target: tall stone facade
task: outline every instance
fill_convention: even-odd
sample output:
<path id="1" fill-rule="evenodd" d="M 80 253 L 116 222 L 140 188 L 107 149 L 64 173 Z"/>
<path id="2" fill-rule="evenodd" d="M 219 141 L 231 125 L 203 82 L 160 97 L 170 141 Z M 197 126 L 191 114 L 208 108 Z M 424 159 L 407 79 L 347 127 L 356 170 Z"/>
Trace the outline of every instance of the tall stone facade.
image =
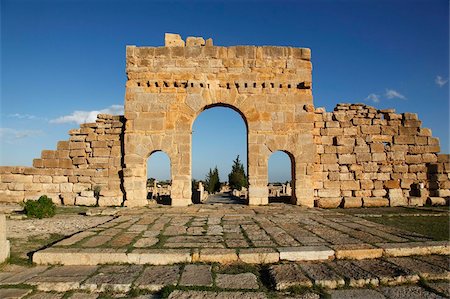
<path id="1" fill-rule="evenodd" d="M 240 46 L 230 47 L 213 46 L 212 40 L 191 37 L 184 41 L 177 35 L 166 34 L 166 47 L 144 47 L 128 46 L 126 57 L 127 77 L 124 116 L 99 115 L 95 123 L 81 125 L 79 129 L 71 130 L 69 140 L 59 142 L 56 150 L 44 150 L 40 159 L 35 159 L 32 167 L 0 167 L 0 201 L 17 202 L 47 194 L 56 202 L 68 205 L 142 206 L 147 204 L 147 157 L 157 151 L 163 151 L 169 156 L 172 179 L 171 193 L 172 205 L 181 206 L 191 204 L 191 163 L 192 126 L 197 116 L 206 109 L 218 106 L 228 107 L 238 112 L 246 123 L 247 133 L 249 192 L 249 205 L 268 204 L 268 159 L 274 151 L 284 151 L 291 158 L 292 172 L 292 203 L 310 207 L 360 207 L 435 204 L 445 204 L 450 197 L 450 171 L 449 156 L 440 154 L 439 140 L 432 136 L 431 130 L 422 127 L 417 115 L 412 113 L 397 114 L 393 109 L 381 110 L 361 104 L 340 104 L 331 112 L 313 106 L 310 50 L 305 48 Z"/>
<path id="2" fill-rule="evenodd" d="M 187 40 L 187 46 L 183 47 L 178 36 L 167 36 L 166 47 L 127 47 L 127 76 L 125 107 L 126 128 L 125 133 L 125 156 L 124 185 L 127 198 L 126 205 L 132 206 L 146 204 L 146 161 L 150 154 L 156 151 L 163 151 L 169 156 L 171 164 L 172 186 L 171 196 L 173 205 L 183 206 L 191 203 L 191 160 L 192 126 L 197 116 L 206 109 L 217 106 L 231 107 L 241 115 L 247 126 L 248 154 L 249 205 L 268 204 L 268 158 L 272 152 L 282 150 L 289 154 L 294 166 L 293 188 L 302 192 L 294 192 L 293 203 L 313 207 L 313 174 L 306 171 L 308 167 L 313 167 L 315 152 L 312 133 L 314 116 L 313 110 L 304 108 L 312 106 L 310 50 L 298 48 L 241 46 L 233 47 L 220 47 L 206 44 L 200 38 Z"/>

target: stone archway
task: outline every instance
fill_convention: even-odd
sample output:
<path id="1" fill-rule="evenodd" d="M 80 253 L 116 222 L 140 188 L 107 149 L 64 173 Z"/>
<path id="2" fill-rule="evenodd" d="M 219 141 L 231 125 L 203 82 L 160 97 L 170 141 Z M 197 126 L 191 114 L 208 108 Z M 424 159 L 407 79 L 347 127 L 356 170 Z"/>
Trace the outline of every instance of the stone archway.
<path id="1" fill-rule="evenodd" d="M 308 49 L 245 46 L 237 47 L 194 46 L 180 47 L 127 47 L 127 73 L 128 77 L 125 100 L 125 115 L 126 119 L 124 169 L 125 206 L 145 206 L 145 172 L 142 168 L 148 151 L 162 150 L 169 155 L 171 162 L 172 184 L 172 206 L 183 206 L 191 204 L 191 167 L 192 125 L 195 119 L 204 109 L 217 105 L 231 107 L 240 113 L 246 121 L 248 130 L 248 159 L 249 205 L 262 205 L 268 203 L 268 157 L 275 148 L 290 152 L 295 159 L 295 186 L 303 191 L 297 193 L 297 204 L 313 206 L 312 166 L 314 162 L 315 149 L 312 135 L 314 115 L 312 110 L 311 67 Z"/>

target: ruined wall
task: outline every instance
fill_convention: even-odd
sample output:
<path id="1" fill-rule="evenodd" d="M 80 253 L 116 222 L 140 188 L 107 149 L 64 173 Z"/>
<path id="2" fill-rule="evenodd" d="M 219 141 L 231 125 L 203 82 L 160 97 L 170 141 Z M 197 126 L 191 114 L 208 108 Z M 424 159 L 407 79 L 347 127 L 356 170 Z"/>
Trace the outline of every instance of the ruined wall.
<path id="1" fill-rule="evenodd" d="M 316 206 L 329 208 L 341 206 L 346 207 L 360 207 L 408 205 L 422 205 L 427 199 L 430 191 L 432 196 L 448 195 L 449 182 L 448 169 L 444 156 L 438 161 L 438 153 L 440 149 L 438 138 L 432 137 L 431 129 L 423 128 L 417 114 L 411 113 L 398 114 L 392 109 L 381 110 L 361 104 L 338 104 L 333 112 L 327 112 L 322 108 L 315 109 L 314 132 L 314 141 L 317 146 L 317 152 L 315 170 L 315 200 Z"/>
<path id="2" fill-rule="evenodd" d="M 27 199 L 35 199 L 44 194 L 52 198 L 55 203 L 61 203 L 67 205 L 93 205 L 97 204 L 102 206 L 121 205 L 123 201 L 123 194 L 121 188 L 123 134 L 124 122 L 123 116 L 115 116 L 100 114 L 95 123 L 82 124 L 79 129 L 69 130 L 70 137 L 68 141 L 59 141 L 56 150 L 43 150 L 40 159 L 33 159 L 33 167 L 18 167 L 0 166 L 0 202 L 21 202 Z M 92 191 L 96 186 L 100 186 L 100 196 L 98 203 Z"/>

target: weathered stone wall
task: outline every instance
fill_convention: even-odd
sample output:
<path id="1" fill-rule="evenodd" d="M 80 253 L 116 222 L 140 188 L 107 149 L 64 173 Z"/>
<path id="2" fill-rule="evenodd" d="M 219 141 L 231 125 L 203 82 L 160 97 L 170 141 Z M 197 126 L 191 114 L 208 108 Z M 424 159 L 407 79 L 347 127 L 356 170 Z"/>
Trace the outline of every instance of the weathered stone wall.
<path id="1" fill-rule="evenodd" d="M 33 167 L 16 167 L 0 166 L 0 201 L 13 202 L 21 202 L 27 199 L 35 199 L 44 194 L 52 198 L 55 203 L 61 203 L 67 205 L 93 205 L 97 204 L 102 206 L 121 205 L 123 201 L 123 193 L 121 189 L 123 135 L 124 123 L 123 116 L 115 116 L 100 114 L 96 122 L 82 124 L 79 129 L 69 130 L 70 137 L 68 141 L 59 141 L 56 150 L 43 150 L 40 159 L 33 159 Z M 97 203 L 92 190 L 100 186 L 100 197 Z"/>
<path id="2" fill-rule="evenodd" d="M 312 135 L 314 112 L 304 108 L 312 105 L 310 50 L 305 48 L 240 46 L 226 47 L 212 46 L 212 40 L 205 41 L 201 38 L 188 38 L 185 43 L 178 35 L 166 35 L 166 47 L 127 47 L 127 70 L 128 80 L 126 86 L 125 113 L 126 122 L 124 185 L 127 199 L 125 204 L 129 206 L 146 205 L 146 162 L 150 154 L 156 151 L 163 151 L 169 156 L 171 164 L 172 184 L 172 205 L 187 205 L 191 203 L 191 146 L 192 126 L 197 116 L 206 109 L 215 106 L 226 106 L 238 111 L 246 123 L 248 131 L 248 156 L 249 204 L 268 204 L 268 160 L 271 153 L 280 150 L 287 152 L 293 161 L 294 170 L 292 203 L 313 206 L 312 173 L 307 173 L 307 168 L 313 166 L 315 152 Z"/>
<path id="3" fill-rule="evenodd" d="M 338 104 L 333 112 L 327 112 L 322 108 L 315 109 L 314 132 L 314 141 L 317 146 L 317 151 L 314 182 L 316 205 L 320 207 L 361 207 L 407 205 L 422 205 L 428 198 L 428 190 L 432 191 L 432 196 L 448 195 L 449 182 L 448 169 L 448 162 L 444 163 L 445 158 L 440 158 L 439 163 L 437 154 L 440 150 L 439 140 L 432 136 L 431 129 L 423 128 L 417 114 L 411 113 L 398 114 L 392 109 L 381 110 L 361 104 Z"/>
<path id="4" fill-rule="evenodd" d="M 448 155 L 439 155 L 439 140 L 433 136 L 430 129 L 422 128 L 416 113 L 397 114 L 393 109 L 381 110 L 361 104 L 339 104 L 332 113 L 320 108 L 314 109 L 312 95 L 312 67 L 310 50 L 305 48 L 240 46 L 228 47 L 213 46 L 212 40 L 189 36 L 185 42 L 178 35 L 166 34 L 166 47 L 127 47 L 127 77 L 125 103 L 125 116 L 99 115 L 96 123 L 84 124 L 78 129 L 69 131 L 70 140 L 59 142 L 56 150 L 43 150 L 40 159 L 33 160 L 33 167 L 0 167 L 0 201 L 19 202 L 46 194 L 56 202 L 71 205 L 111 205 L 142 206 L 147 204 L 147 159 L 152 152 L 163 151 L 170 157 L 172 205 L 191 205 L 191 158 L 192 126 L 197 116 L 206 109 L 216 106 L 229 107 L 240 113 L 247 126 L 248 154 L 249 204 L 267 204 L 269 195 L 268 180 L 268 161 L 271 153 L 281 150 L 289 154 L 292 166 L 292 183 L 291 202 L 297 205 L 327 207 L 361 207 L 434 204 L 443 204 L 450 199 L 450 168 Z M 100 188 L 100 197 L 97 201 L 92 190 Z"/>

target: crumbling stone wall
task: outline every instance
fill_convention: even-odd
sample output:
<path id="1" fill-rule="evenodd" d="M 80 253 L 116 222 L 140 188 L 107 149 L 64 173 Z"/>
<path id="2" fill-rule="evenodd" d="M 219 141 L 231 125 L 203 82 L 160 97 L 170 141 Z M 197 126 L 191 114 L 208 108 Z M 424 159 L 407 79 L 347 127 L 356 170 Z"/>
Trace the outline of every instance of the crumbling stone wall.
<path id="1" fill-rule="evenodd" d="M 100 114 L 95 123 L 82 124 L 80 128 L 68 131 L 70 136 L 69 141 L 59 141 L 56 150 L 43 150 L 40 158 L 33 160 L 33 167 L 18 167 L 0 166 L 0 201 L 13 202 L 21 202 L 27 199 L 35 199 L 44 194 L 52 198 L 54 202 L 69 205 L 97 205 L 106 206 L 121 205 L 123 201 L 123 194 L 121 186 L 123 147 L 123 138 L 124 120 L 123 116 L 116 116 Z M 93 190 L 100 187 L 100 199 L 95 198 Z"/>
<path id="2" fill-rule="evenodd" d="M 317 146 L 317 150 L 314 185 L 316 206 L 328 208 L 341 206 L 346 207 L 362 207 L 408 205 L 422 205 L 428 198 L 428 190 L 432 191 L 432 196 L 445 195 L 448 190 L 448 162 L 444 166 L 444 158 L 440 158 L 439 163 L 437 154 L 440 150 L 438 138 L 433 137 L 430 129 L 422 128 L 417 114 L 411 113 L 398 114 L 392 109 L 379 110 L 375 108 L 361 104 L 338 104 L 333 112 L 327 112 L 322 108 L 315 109 L 314 130 L 314 141 Z"/>

